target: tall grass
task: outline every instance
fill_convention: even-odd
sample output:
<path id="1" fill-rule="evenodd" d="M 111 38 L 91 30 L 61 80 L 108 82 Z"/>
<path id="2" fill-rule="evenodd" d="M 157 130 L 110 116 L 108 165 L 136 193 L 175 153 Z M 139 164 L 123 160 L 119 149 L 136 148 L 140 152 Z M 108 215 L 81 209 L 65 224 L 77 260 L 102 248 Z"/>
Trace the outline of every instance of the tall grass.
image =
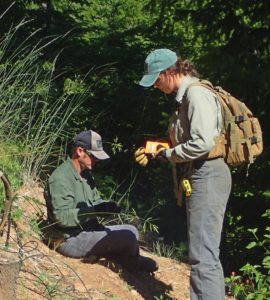
<path id="1" fill-rule="evenodd" d="M 43 52 L 56 41 L 59 37 L 49 37 L 37 40 L 38 31 L 34 32 L 27 38 L 19 43 L 17 38 L 20 32 L 27 22 L 22 20 L 18 25 L 11 28 L 0 41 L 0 135 L 1 141 L 8 142 L 13 142 L 20 145 L 21 149 L 21 156 L 24 178 L 40 176 L 39 175 L 43 167 L 48 161 L 49 156 L 53 155 L 58 156 L 61 154 L 61 144 L 64 144 L 67 137 L 66 127 L 70 119 L 87 96 L 88 92 L 84 85 L 83 80 L 77 79 L 67 79 L 69 84 L 64 84 L 63 90 L 60 92 L 55 83 L 55 65 L 57 61 L 57 56 L 50 61 L 46 61 L 43 57 Z"/>

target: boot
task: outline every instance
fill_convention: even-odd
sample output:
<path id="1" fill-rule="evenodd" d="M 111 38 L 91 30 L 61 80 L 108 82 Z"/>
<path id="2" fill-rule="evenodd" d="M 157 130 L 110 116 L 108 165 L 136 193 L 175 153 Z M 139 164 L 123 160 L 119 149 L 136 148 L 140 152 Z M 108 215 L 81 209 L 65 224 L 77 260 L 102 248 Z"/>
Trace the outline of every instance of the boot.
<path id="1" fill-rule="evenodd" d="M 152 273 L 158 270 L 158 263 L 154 260 L 148 257 L 142 256 L 141 255 L 135 256 L 130 256 L 112 255 L 114 256 L 106 257 L 109 259 L 117 263 L 118 263 L 124 268 L 130 272 L 143 272 Z"/>
<path id="2" fill-rule="evenodd" d="M 154 260 L 148 257 L 143 256 L 139 255 L 137 261 L 138 259 L 138 267 L 139 271 L 144 271 L 148 273 L 152 273 L 158 270 L 159 267 L 157 262 Z"/>

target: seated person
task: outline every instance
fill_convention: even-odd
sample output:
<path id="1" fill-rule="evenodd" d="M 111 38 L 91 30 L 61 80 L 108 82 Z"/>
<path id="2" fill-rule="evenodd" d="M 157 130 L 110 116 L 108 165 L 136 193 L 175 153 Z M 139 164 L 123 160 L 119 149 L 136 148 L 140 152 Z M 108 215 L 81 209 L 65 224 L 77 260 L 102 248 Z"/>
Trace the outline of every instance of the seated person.
<path id="1" fill-rule="evenodd" d="M 119 225 L 105 226 L 99 223 L 97 217 L 101 216 L 105 217 L 120 212 L 120 208 L 115 201 L 104 201 L 101 197 L 96 187 L 91 173 L 97 161 L 108 159 L 108 154 L 103 150 L 101 136 L 92 130 L 80 132 L 74 140 L 71 156 L 55 170 L 49 178 L 45 193 L 49 225 L 46 238 L 50 245 L 54 247 L 56 251 L 66 256 L 74 258 L 81 258 L 92 262 L 97 261 L 101 256 L 112 260 L 120 264 L 129 271 L 144 271 L 152 273 L 158 269 L 157 263 L 150 258 L 139 255 L 138 232 L 134 226 L 130 225 Z"/>

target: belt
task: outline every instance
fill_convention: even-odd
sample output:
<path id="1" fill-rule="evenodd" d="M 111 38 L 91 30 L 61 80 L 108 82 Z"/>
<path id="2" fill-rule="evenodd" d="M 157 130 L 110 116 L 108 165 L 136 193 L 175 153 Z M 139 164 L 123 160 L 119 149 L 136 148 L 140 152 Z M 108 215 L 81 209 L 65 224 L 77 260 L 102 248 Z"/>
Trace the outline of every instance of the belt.
<path id="1" fill-rule="evenodd" d="M 194 160 L 194 167 L 196 168 L 200 168 L 203 164 L 204 163 L 208 161 L 213 161 L 224 157 L 220 156 L 217 156 L 219 157 L 215 157 L 206 159 L 198 159 Z"/>
<path id="2" fill-rule="evenodd" d="M 224 158 L 222 156 L 218 156 L 216 157 L 203 159 L 202 157 L 202 159 L 198 158 L 199 159 L 194 160 L 194 162 L 199 161 L 209 161 L 214 160 L 220 158 Z"/>

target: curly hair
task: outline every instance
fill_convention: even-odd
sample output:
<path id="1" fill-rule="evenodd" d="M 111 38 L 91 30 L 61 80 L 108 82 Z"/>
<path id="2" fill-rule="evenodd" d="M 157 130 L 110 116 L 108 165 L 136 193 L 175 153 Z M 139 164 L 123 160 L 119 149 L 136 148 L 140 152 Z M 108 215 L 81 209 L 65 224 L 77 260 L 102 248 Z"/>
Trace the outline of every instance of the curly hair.
<path id="1" fill-rule="evenodd" d="M 178 59 L 173 67 L 168 68 L 170 69 L 174 69 L 178 72 L 184 75 L 188 75 L 196 77 L 199 77 L 199 74 L 195 67 L 193 63 L 188 60 L 181 60 L 179 57 Z"/>

